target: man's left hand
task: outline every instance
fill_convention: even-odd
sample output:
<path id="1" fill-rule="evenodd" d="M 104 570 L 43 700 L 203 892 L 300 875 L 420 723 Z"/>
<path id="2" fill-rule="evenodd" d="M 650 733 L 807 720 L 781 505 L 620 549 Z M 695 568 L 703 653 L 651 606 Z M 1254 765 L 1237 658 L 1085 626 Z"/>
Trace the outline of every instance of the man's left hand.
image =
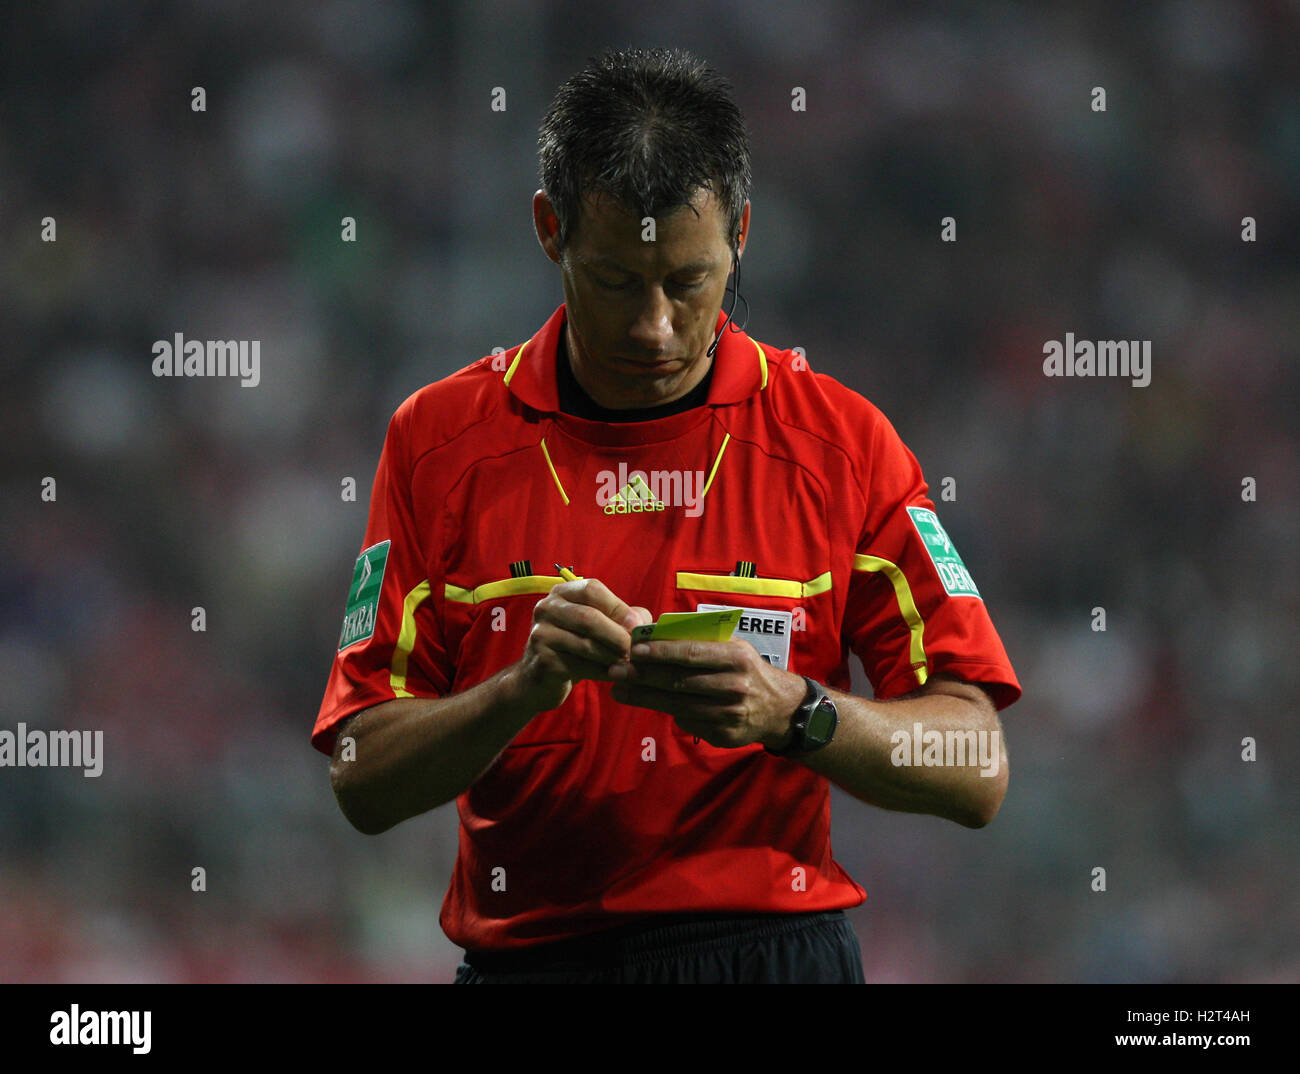
<path id="1" fill-rule="evenodd" d="M 747 641 L 722 642 L 678 641 L 650 641 L 633 646 L 631 659 L 611 666 L 612 696 L 621 703 L 666 712 L 685 731 L 719 748 L 733 748 L 758 742 L 776 751 L 790 742 L 792 717 L 807 693 L 803 677 L 769 665 Z"/>

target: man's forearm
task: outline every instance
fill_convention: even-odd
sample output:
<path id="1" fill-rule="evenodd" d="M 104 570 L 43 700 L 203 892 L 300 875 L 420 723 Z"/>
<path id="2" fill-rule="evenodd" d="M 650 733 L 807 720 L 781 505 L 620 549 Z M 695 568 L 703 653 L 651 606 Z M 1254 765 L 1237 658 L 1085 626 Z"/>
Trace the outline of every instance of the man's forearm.
<path id="1" fill-rule="evenodd" d="M 894 701 L 871 701 L 827 687 L 840 717 L 832 743 L 799 760 L 860 800 L 891 810 L 938 815 L 969 827 L 981 827 L 993 819 L 1007 790 L 1008 763 L 999 720 L 991 702 L 958 696 L 961 691 L 979 688 L 952 686 L 953 693 L 931 692 Z M 924 763 L 927 732 L 938 732 L 943 742 L 957 744 L 957 733 L 976 731 L 976 736 L 963 735 L 964 763 L 954 764 L 957 751 L 938 749 L 939 764 L 935 764 L 935 746 L 929 745 L 930 764 Z M 919 723 L 923 741 L 913 745 Z M 932 689 L 948 688 L 936 683 Z"/>
<path id="2" fill-rule="evenodd" d="M 396 824 L 454 799 L 488 768 L 500 752 L 535 714 L 521 699 L 515 686 L 513 665 L 464 692 L 440 698 L 397 699 L 363 711 L 345 725 L 331 765 L 331 782 L 342 812 L 355 827 L 367 834 L 378 834 Z M 350 749 L 344 748 L 347 735 L 354 741 Z"/>

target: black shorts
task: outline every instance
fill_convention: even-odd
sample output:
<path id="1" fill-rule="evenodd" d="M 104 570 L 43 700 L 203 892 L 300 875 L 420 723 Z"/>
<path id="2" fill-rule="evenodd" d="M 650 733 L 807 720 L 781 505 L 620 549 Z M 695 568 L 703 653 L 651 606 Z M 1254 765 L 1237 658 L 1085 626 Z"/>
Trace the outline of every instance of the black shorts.
<path id="1" fill-rule="evenodd" d="M 749 915 L 669 915 L 654 922 L 623 926 L 590 936 L 550 943 L 519 953 L 493 954 L 467 951 L 454 983 L 645 983 L 864 983 L 858 939 L 843 910 L 810 913 Z"/>

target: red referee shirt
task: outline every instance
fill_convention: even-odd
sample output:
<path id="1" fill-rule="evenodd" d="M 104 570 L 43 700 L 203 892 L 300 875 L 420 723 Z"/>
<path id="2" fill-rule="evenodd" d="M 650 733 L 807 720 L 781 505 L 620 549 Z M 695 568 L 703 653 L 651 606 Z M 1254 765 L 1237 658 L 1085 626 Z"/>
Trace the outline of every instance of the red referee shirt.
<path id="1" fill-rule="evenodd" d="M 336 656 L 311 741 L 332 754 L 339 720 L 394 697 L 433 697 L 464 691 L 522 656 L 536 602 L 559 582 L 553 563 L 564 563 L 655 614 L 721 604 L 748 608 L 776 662 L 841 690 L 850 689 L 849 648 L 860 657 L 879 698 L 904 695 L 941 670 L 990 687 L 999 709 L 1019 698 L 1020 686 L 979 594 L 933 512 L 919 464 L 873 404 L 795 356 L 728 330 L 718 346 L 707 405 L 650 421 L 605 424 L 558 412 L 556 357 L 566 312 L 562 305 L 532 339 L 502 355 L 485 357 L 407 398 L 390 420 Z M 560 708 L 537 715 L 458 801 L 460 852 L 439 921 L 450 940 L 470 950 L 499 951 L 575 936 L 658 912 L 815 912 L 858 905 L 867 894 L 831 857 L 829 782 L 797 762 L 772 757 L 759 746 L 718 749 L 679 730 L 669 715 L 615 702 L 608 683 L 581 681 Z"/>

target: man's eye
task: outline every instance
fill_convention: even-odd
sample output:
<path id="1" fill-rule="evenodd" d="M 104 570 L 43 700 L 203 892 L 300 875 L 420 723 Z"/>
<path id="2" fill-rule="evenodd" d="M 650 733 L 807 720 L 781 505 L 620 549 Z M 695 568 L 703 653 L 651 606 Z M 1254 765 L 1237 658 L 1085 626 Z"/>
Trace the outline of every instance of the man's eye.
<path id="1" fill-rule="evenodd" d="M 671 285 L 681 291 L 692 291 L 697 290 L 703 285 L 703 280 L 691 282 L 675 282 Z"/>
<path id="2" fill-rule="evenodd" d="M 610 282 L 598 277 L 594 277 L 595 281 L 599 287 L 606 290 L 613 291 L 621 291 L 629 289 L 632 285 L 632 281 L 626 281 L 619 283 Z"/>

